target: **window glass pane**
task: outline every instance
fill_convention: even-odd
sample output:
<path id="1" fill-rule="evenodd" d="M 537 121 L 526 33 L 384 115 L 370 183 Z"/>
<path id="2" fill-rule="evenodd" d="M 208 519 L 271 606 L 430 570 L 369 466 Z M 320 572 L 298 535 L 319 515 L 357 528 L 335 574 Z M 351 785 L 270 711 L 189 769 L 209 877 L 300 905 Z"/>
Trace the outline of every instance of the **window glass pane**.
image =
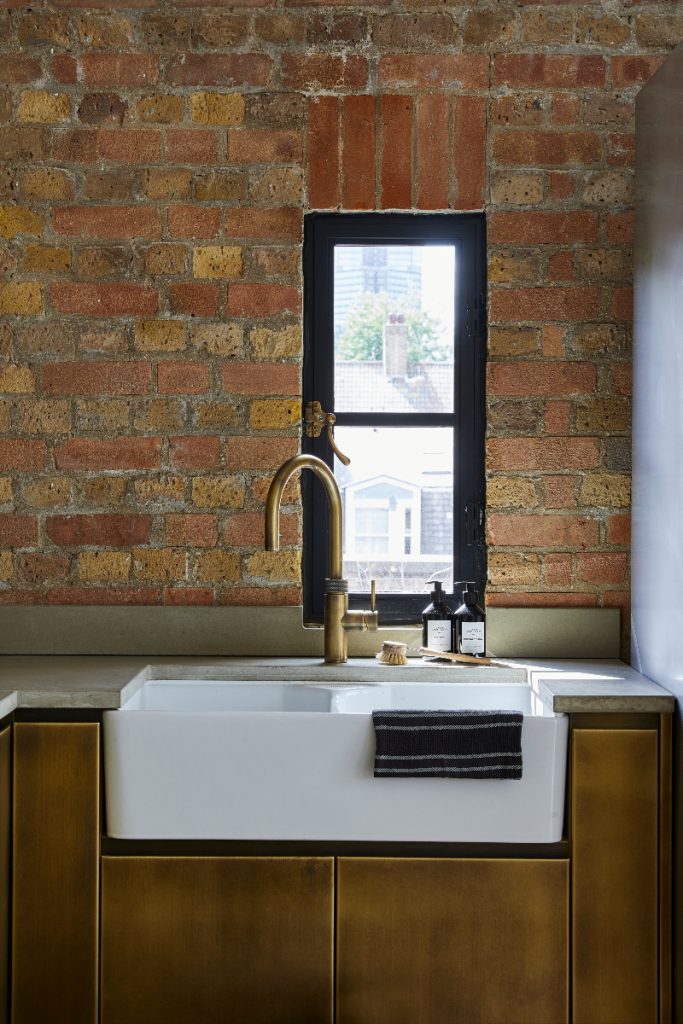
<path id="1" fill-rule="evenodd" d="M 344 245 L 334 246 L 334 302 L 335 410 L 353 412 L 453 412 L 453 375 L 455 288 L 455 245 Z"/>
<path id="2" fill-rule="evenodd" d="M 344 508 L 344 576 L 348 579 L 350 592 L 368 591 L 370 578 L 376 578 L 378 593 L 422 593 L 429 579 L 439 578 L 449 592 L 452 588 L 453 500 L 453 428 L 349 427 L 337 425 L 335 435 L 339 446 L 352 460 L 347 468 L 335 459 L 335 475 L 341 490 Z"/>

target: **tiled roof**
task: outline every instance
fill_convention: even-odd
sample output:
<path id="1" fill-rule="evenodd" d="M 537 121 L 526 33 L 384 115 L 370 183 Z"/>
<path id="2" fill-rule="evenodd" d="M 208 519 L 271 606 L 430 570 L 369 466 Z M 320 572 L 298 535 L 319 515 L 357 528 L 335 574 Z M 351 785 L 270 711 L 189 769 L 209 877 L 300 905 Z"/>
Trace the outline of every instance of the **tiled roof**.
<path id="1" fill-rule="evenodd" d="M 362 411 L 385 412 L 451 412 L 453 407 L 453 364 L 442 362 L 423 363 L 414 366 L 410 377 L 387 378 L 381 361 L 336 361 L 335 366 L 335 410 L 339 412 Z"/>

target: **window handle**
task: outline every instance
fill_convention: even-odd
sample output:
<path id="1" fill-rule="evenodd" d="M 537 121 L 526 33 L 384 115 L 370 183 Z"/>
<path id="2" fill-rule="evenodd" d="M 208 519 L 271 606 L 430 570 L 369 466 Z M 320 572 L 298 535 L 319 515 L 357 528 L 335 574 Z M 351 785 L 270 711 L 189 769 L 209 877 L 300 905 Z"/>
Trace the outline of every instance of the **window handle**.
<path id="1" fill-rule="evenodd" d="M 339 450 L 334 438 L 333 429 L 336 419 L 335 414 L 323 411 L 320 401 L 308 401 L 305 406 L 305 433 L 308 438 L 318 438 L 324 428 L 326 429 L 329 442 L 334 453 L 342 464 L 348 466 L 351 460 Z"/>

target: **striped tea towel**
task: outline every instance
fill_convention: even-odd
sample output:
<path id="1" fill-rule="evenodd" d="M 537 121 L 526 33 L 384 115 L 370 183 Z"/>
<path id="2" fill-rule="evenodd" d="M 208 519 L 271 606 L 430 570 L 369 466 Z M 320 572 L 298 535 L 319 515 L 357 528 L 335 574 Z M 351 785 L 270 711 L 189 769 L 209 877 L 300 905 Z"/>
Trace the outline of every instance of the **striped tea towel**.
<path id="1" fill-rule="evenodd" d="M 376 738 L 374 777 L 430 777 L 486 779 L 520 779 L 522 775 L 521 735 L 523 715 L 518 711 L 436 710 L 378 710 L 372 712 Z"/>

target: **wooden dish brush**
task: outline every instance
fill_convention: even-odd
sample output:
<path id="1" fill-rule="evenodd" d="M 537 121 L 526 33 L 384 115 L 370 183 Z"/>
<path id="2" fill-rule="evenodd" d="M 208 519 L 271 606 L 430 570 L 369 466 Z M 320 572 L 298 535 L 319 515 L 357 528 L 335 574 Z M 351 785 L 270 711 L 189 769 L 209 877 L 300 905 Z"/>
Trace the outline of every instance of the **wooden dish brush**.
<path id="1" fill-rule="evenodd" d="M 384 664 L 398 666 L 406 665 L 408 661 L 407 653 L 419 654 L 429 658 L 438 659 L 456 663 L 488 666 L 498 663 L 491 658 L 448 652 L 438 651 L 423 647 L 418 648 L 410 647 L 403 643 L 392 641 L 384 641 L 381 652 L 376 655 L 377 660 Z"/>

